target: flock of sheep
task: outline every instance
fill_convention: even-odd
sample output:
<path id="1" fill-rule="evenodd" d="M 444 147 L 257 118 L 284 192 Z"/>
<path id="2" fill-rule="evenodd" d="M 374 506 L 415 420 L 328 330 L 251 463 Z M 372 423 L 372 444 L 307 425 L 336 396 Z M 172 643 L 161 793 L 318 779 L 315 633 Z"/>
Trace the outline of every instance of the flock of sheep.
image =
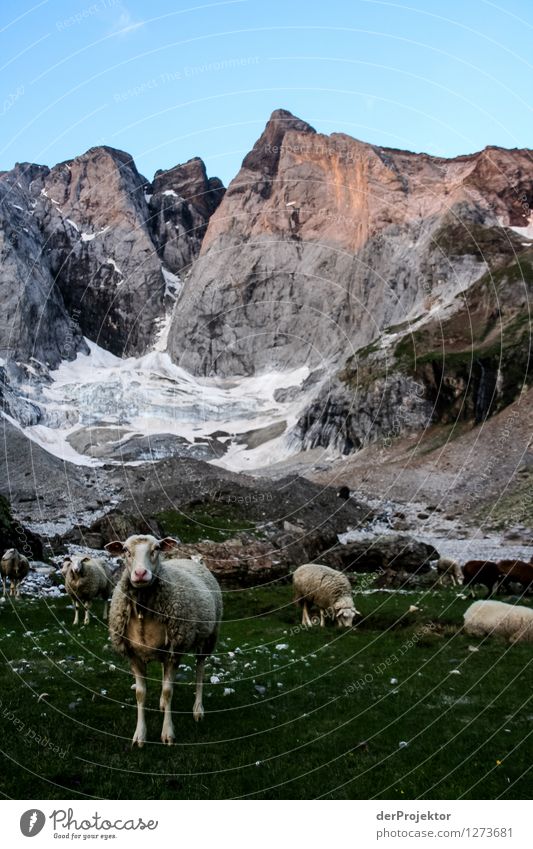
<path id="1" fill-rule="evenodd" d="M 175 556 L 178 542 L 170 537 L 159 540 L 150 535 L 134 535 L 123 542 L 115 541 L 105 546 L 108 553 L 122 561 L 123 567 L 113 571 L 105 561 L 83 555 L 65 556 L 62 567 L 65 587 L 75 606 L 74 624 L 79 624 L 80 606 L 84 611 L 84 624 L 88 623 L 92 601 L 99 598 L 105 601 L 104 620 L 110 598 L 109 621 L 110 640 L 115 650 L 128 659 L 134 676 L 137 707 L 137 723 L 132 743 L 142 747 L 146 740 L 145 706 L 147 664 L 158 660 L 162 666 L 162 683 L 160 708 L 164 715 L 161 737 L 163 744 L 172 745 L 174 738 L 171 708 L 175 670 L 183 653 L 193 653 L 196 658 L 196 685 L 193 715 L 196 722 L 204 716 L 202 697 L 205 662 L 215 648 L 223 610 L 221 589 L 216 579 L 200 559 L 180 559 Z M 358 613 L 354 604 L 351 584 L 344 574 L 321 564 L 304 564 L 293 573 L 295 600 L 302 608 L 302 626 L 314 624 L 309 611 L 317 607 L 322 627 L 329 617 L 340 627 L 351 628 Z M 440 558 L 436 566 L 440 584 L 448 580 L 454 585 L 468 585 L 472 590 L 476 583 L 485 584 L 489 594 L 515 583 L 524 588 L 533 588 L 533 564 L 516 561 L 471 561 L 462 568 L 451 558 Z M 464 628 L 467 633 L 478 636 L 499 635 L 511 641 L 533 641 L 533 610 L 527 607 L 487 599 L 474 602 L 464 614 Z M 31 568 L 28 559 L 13 549 L 5 552 L 0 563 L 4 593 L 9 578 L 11 596 L 20 596 L 20 584 Z"/>

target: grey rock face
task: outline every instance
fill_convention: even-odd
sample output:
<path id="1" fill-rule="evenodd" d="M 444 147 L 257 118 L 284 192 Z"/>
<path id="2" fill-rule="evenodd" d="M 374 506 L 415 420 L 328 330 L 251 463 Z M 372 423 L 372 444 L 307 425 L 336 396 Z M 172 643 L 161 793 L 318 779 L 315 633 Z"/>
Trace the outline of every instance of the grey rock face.
<path id="1" fill-rule="evenodd" d="M 393 439 L 406 432 L 425 428 L 431 421 L 432 405 L 425 397 L 424 386 L 411 378 L 401 374 L 395 373 L 386 377 L 378 378 L 368 385 L 354 388 L 340 382 L 336 382 L 324 389 L 299 420 L 294 431 L 294 436 L 301 448 L 332 447 L 346 454 L 363 447 L 378 438 Z"/>
<path id="2" fill-rule="evenodd" d="M 197 157 L 188 162 L 166 171 L 157 171 L 149 191 L 150 228 L 160 259 L 171 272 L 177 274 L 185 269 L 197 258 L 209 219 L 221 202 L 225 190 L 219 178 L 208 178 L 203 161 Z"/>
<path id="3" fill-rule="evenodd" d="M 79 326 L 69 315 L 61 293 L 55 285 L 54 275 L 43 253 L 43 238 L 38 211 L 38 196 L 49 169 L 23 164 L 0 176 L 0 288 L 2 307 L 0 318 L 0 355 L 5 361 L 28 362 L 33 358 L 49 366 L 55 366 L 63 359 L 70 359 L 84 346 Z"/>
<path id="4" fill-rule="evenodd" d="M 142 353 L 157 334 L 157 321 L 164 312 L 165 285 L 160 263 L 148 228 L 148 209 L 144 194 L 146 180 L 139 175 L 131 157 L 124 152 L 102 147 L 92 149 L 82 156 L 54 167 L 44 180 L 44 187 L 38 201 L 45 243 L 44 251 L 57 285 L 71 314 L 76 317 L 84 334 L 116 355 Z"/>
<path id="5" fill-rule="evenodd" d="M 63 359 L 72 359 L 78 350 L 85 350 L 83 334 L 116 355 L 142 353 L 153 343 L 168 305 L 168 289 L 161 263 L 176 274 L 196 259 L 210 215 L 219 203 L 225 189 L 217 178 L 208 179 L 203 162 L 198 159 L 156 175 L 153 187 L 139 174 L 130 154 L 107 147 L 97 147 L 74 159 L 50 168 L 24 164 L 0 175 L 0 289 L 5 307 L 0 320 L 0 357 L 27 363 L 32 356 L 54 368 Z"/>

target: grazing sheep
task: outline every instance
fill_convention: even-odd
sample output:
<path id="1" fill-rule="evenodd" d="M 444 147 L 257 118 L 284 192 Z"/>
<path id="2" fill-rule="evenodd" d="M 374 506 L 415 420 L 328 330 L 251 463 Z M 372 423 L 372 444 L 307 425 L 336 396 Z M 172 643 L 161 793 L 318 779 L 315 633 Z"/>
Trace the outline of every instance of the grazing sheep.
<path id="1" fill-rule="evenodd" d="M 196 656 L 196 687 L 193 714 L 195 721 L 200 720 L 204 714 L 202 699 L 204 669 L 206 660 L 215 648 L 222 614 L 222 595 L 217 581 L 204 564 L 193 560 L 175 559 L 163 560 L 160 554 L 173 551 L 179 545 L 172 537 L 159 540 L 150 535 L 134 535 L 123 542 L 115 541 L 105 546 L 112 555 L 121 555 L 125 562 L 125 569 L 113 593 L 111 604 L 109 626 L 111 641 L 116 650 L 129 658 L 135 681 L 137 705 L 137 724 L 132 743 L 142 747 L 146 740 L 145 705 L 147 664 L 153 660 L 161 661 L 163 674 L 160 708 L 164 713 L 161 739 L 164 744 L 173 745 L 174 737 L 171 708 L 175 668 L 182 654 L 192 651 Z"/>
<path id="2" fill-rule="evenodd" d="M 103 615 L 103 619 L 107 619 L 108 603 L 111 592 L 111 579 L 109 571 L 105 563 L 85 555 L 69 555 L 64 558 L 62 568 L 67 592 L 73 600 L 75 607 L 75 613 L 73 625 L 79 624 L 79 608 L 81 604 L 85 611 L 83 625 L 89 624 L 89 612 L 93 599 L 100 598 L 105 600 Z"/>
<path id="3" fill-rule="evenodd" d="M 533 565 L 522 560 L 500 560 L 496 564 L 499 574 L 499 581 L 498 590 L 513 583 L 519 584 L 525 592 L 533 587 Z"/>
<path id="4" fill-rule="evenodd" d="M 463 585 L 463 573 L 459 564 L 455 559 L 448 557 L 441 556 L 436 563 L 436 567 L 438 575 L 438 584 L 442 586 L 445 582 L 446 577 L 450 579 L 452 586 Z"/>
<path id="5" fill-rule="evenodd" d="M 357 613 L 353 601 L 350 583 L 345 575 L 327 566 L 318 564 L 304 564 L 296 569 L 293 575 L 293 583 L 295 594 L 295 599 L 302 607 L 302 624 L 308 626 L 313 624 L 309 615 L 308 606 L 314 604 L 320 609 L 320 624 L 324 627 L 326 615 L 337 621 L 339 627 L 352 627 L 353 621 Z"/>
<path id="6" fill-rule="evenodd" d="M 497 565 L 493 561 L 472 560 L 463 565 L 463 579 L 465 588 L 469 588 L 472 597 L 475 598 L 474 585 L 481 584 L 487 588 L 487 597 L 493 594 L 498 582 L 500 575 Z"/>
<path id="7" fill-rule="evenodd" d="M 466 633 L 476 636 L 496 635 L 506 638 L 512 643 L 523 641 L 533 641 L 533 610 L 524 606 L 514 605 L 492 600 L 477 600 L 467 609 L 464 615 L 464 628 Z"/>
<path id="8" fill-rule="evenodd" d="M 8 577 L 10 582 L 10 596 L 16 597 L 20 597 L 20 585 L 30 570 L 30 564 L 28 559 L 23 555 L 19 553 L 16 549 L 12 548 L 5 551 L 0 562 L 0 571 L 2 576 L 3 590 L 4 598 L 6 595 L 6 585 Z"/>

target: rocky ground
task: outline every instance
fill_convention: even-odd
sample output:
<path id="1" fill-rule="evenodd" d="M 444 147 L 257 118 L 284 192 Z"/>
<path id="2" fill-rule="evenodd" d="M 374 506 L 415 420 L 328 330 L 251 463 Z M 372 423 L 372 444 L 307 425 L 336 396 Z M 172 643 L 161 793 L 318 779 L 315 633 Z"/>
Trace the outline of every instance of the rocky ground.
<path id="1" fill-rule="evenodd" d="M 320 450 L 301 454 L 273 470 L 274 474 L 300 473 L 319 483 L 337 486 L 347 486 L 376 510 L 395 519 L 396 529 L 435 533 L 443 537 L 453 535 L 468 538 L 496 532 L 528 544 L 532 542 L 533 516 L 532 482 L 533 476 L 533 450 L 531 446 L 533 418 L 533 390 L 530 389 L 506 409 L 477 427 L 468 422 L 452 426 L 432 426 L 422 433 L 374 443 L 351 455 L 335 458 Z"/>

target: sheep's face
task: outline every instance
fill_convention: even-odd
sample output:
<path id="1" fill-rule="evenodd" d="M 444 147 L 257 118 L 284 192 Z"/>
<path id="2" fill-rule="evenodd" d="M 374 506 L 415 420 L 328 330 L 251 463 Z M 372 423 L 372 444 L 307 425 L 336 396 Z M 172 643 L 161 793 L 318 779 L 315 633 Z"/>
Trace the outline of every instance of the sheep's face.
<path id="1" fill-rule="evenodd" d="M 90 558 L 86 556 L 76 556 L 71 559 L 71 563 L 70 567 L 71 571 L 74 575 L 79 577 L 83 577 L 86 572 L 85 566 L 90 562 Z"/>
<path id="2" fill-rule="evenodd" d="M 334 605 L 334 617 L 339 627 L 350 628 L 352 627 L 356 616 L 361 614 L 356 609 L 354 605 L 349 603 L 348 599 L 345 601 L 340 598 L 336 605 Z"/>
<path id="3" fill-rule="evenodd" d="M 336 612 L 335 616 L 339 627 L 351 628 L 353 624 L 355 618 L 356 612 L 354 608 L 342 608 L 337 611 Z"/>
<path id="4" fill-rule="evenodd" d="M 86 556 L 68 556 L 64 558 L 61 571 L 64 576 L 70 571 L 72 575 L 79 577 L 83 577 L 85 570 L 85 566 L 90 560 L 90 558 Z"/>
<path id="5" fill-rule="evenodd" d="M 179 543 L 174 539 L 169 537 L 159 540 L 150 535 L 136 535 L 128 538 L 125 542 L 115 541 L 105 545 L 106 550 L 114 556 L 119 556 L 123 558 L 130 583 L 135 588 L 142 588 L 150 585 L 158 573 L 160 564 L 160 552 L 172 551 Z"/>

